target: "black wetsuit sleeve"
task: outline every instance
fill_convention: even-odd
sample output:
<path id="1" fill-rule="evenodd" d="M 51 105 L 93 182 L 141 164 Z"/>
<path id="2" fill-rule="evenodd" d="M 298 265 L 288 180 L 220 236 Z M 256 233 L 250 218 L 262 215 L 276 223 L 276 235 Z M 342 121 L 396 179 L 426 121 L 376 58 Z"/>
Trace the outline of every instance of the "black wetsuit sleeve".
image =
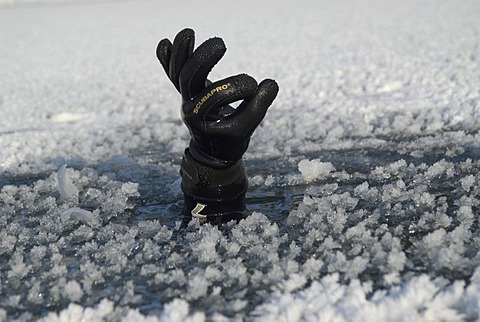
<path id="1" fill-rule="evenodd" d="M 247 177 L 245 171 L 243 161 L 239 160 L 233 164 L 219 167 L 215 165 L 200 161 L 193 157 L 190 149 L 186 149 L 182 160 L 180 173 L 182 180 L 181 186 L 184 196 L 184 202 L 183 213 L 186 215 L 201 218 L 208 218 L 222 215 L 225 216 L 240 216 L 246 213 L 245 196 L 248 185 Z"/>

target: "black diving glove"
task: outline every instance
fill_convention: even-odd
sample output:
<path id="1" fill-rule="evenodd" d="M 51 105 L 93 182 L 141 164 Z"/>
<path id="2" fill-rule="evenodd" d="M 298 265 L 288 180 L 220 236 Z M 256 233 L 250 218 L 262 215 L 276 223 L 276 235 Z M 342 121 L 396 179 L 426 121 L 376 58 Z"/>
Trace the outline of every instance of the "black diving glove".
<path id="1" fill-rule="evenodd" d="M 169 78 L 182 96 L 182 119 L 190 131 L 191 139 L 189 146 L 185 151 L 181 166 L 182 186 L 185 201 L 184 214 L 202 218 L 221 215 L 232 215 L 245 213 L 245 193 L 248 185 L 243 164 L 241 159 L 248 146 L 251 135 L 262 120 L 278 92 L 278 86 L 275 81 L 267 79 L 258 84 L 253 77 L 243 74 L 237 75 L 212 83 L 207 78 L 209 73 L 226 52 L 225 44 L 221 38 L 212 38 L 204 42 L 194 51 L 194 32 L 190 29 L 184 29 L 175 36 L 173 44 L 166 38 L 159 42 L 157 49 L 157 56 Z M 229 104 L 238 101 L 242 101 L 238 108 L 233 108 Z"/>

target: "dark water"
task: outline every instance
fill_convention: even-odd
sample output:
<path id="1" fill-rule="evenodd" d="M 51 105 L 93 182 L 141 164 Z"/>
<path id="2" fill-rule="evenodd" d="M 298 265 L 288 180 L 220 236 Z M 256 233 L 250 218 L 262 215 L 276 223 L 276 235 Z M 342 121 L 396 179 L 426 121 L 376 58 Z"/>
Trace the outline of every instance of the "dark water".
<path id="1" fill-rule="evenodd" d="M 478 263 L 479 245 L 476 238 L 479 232 L 478 218 L 470 221 L 457 215 L 460 205 L 469 204 L 474 214 L 478 214 L 480 207 L 480 188 L 478 184 L 479 152 L 467 144 L 457 152 L 447 156 L 444 149 L 424 149 L 420 155 L 404 149 L 405 141 L 386 141 L 381 148 L 342 149 L 299 152 L 285 159 L 246 159 L 245 164 L 249 178 L 273 176 L 273 183 L 269 186 L 251 184 L 247 194 L 248 210 L 266 215 L 267 220 L 251 225 L 252 232 L 242 231 L 258 240 L 252 244 L 245 243 L 232 259 L 224 247 L 236 243 L 237 223 L 233 220 L 219 225 L 223 242 L 215 247 L 222 258 L 221 264 L 201 263 L 195 257 L 195 244 L 209 238 L 200 228 L 181 215 L 182 203 L 178 170 L 181 156 L 158 149 L 135 151 L 131 156 L 115 157 L 100 164 L 91 166 L 98 173 L 119 182 L 138 182 L 139 196 L 131 197 L 126 208 L 108 219 L 104 227 L 92 229 L 92 237 L 85 237 L 85 225 L 61 226 L 50 225 L 60 232 L 48 242 L 59 246 L 68 279 L 85 279 L 89 275 L 81 271 L 86 253 L 106 279 L 94 285 L 90 296 L 82 296 L 82 306 L 94 306 L 101 298 L 108 298 L 118 304 L 139 308 L 144 315 L 162 312 L 163 304 L 175 298 L 189 296 L 188 285 L 178 284 L 181 279 L 169 283 L 167 279 L 176 268 L 188 276 L 213 268 L 223 270 L 224 261 L 238 259 L 246 267 L 247 285 L 231 284 L 225 276 L 211 282 L 209 290 L 221 286 L 223 298 L 213 294 L 189 301 L 192 308 L 205 311 L 208 317 L 217 312 L 231 317 L 238 316 L 227 304 L 238 299 L 247 299 L 248 303 L 240 316 L 248 316 L 253 309 L 268 298 L 269 290 L 281 281 L 266 277 L 263 285 L 249 280 L 259 271 L 266 274 L 293 258 L 301 266 L 313 258 L 322 260 L 324 265 L 308 283 L 333 272 L 340 272 L 341 282 L 347 283 L 353 278 L 373 282 L 373 289 L 389 289 L 383 277 L 394 270 L 376 251 L 404 253 L 406 262 L 398 272 L 401 280 L 422 273 L 452 281 L 469 279 Z M 48 296 L 48 289 L 60 282 L 46 273 L 51 269 L 54 259 L 45 257 L 41 266 L 21 280 L 6 280 L 15 253 L 4 250 L 1 263 L 3 295 L 7 298 L 16 294 L 20 294 L 20 304 L 0 303 L 10 316 L 18 316 L 26 312 L 38 318 L 48 311 L 65 309 L 69 301 Z M 13 185 L 38 195 L 31 207 L 21 194 L 18 201 L 27 205 L 14 216 L 2 216 L 5 231 L 26 231 L 43 236 L 45 229 L 41 226 L 52 214 L 42 205 L 49 196 L 58 197 L 56 190 L 36 190 L 35 185 L 55 173 L 45 172 L 26 176 L 4 175 L 0 176 L 0 186 Z M 460 241 L 464 245 L 454 252 L 463 258 L 457 263 L 440 264 L 431 253 L 439 251 L 438 244 L 425 249 L 423 238 L 442 229 L 448 234 L 465 224 L 471 234 Z M 302 181 L 297 165 L 300 160 L 315 158 L 332 163 L 336 170 L 324 179 L 308 183 Z M 346 268 L 335 266 L 339 252 L 348 261 L 360 256 L 368 261 L 360 273 L 354 275 Z M 255 255 L 257 243 L 264 243 L 267 248 L 275 244 L 276 262 L 269 263 Z M 128 262 L 117 267 L 109 255 L 109 249 L 120 249 L 130 244 Z M 31 288 L 39 279 L 47 300 L 31 303 L 28 297 Z M 158 253 L 144 250 L 160 229 L 166 240 L 157 241 Z M 21 242 L 21 247 L 27 251 L 38 245 L 50 245 L 33 237 Z M 79 204 L 81 208 L 93 211 L 102 205 L 88 203 L 88 197 L 82 197 Z M 363 227 L 368 234 L 359 239 L 348 232 Z M 465 189 L 462 182 L 468 175 L 476 178 L 471 188 Z M 108 192 L 111 186 L 98 186 L 98 180 L 83 189 L 93 188 Z M 153 264 L 157 275 L 141 274 L 143 268 Z M 124 242 L 132 228 L 139 231 L 134 240 Z M 163 265 L 177 256 L 182 260 L 171 267 Z M 424 193 L 433 200 L 426 203 L 415 197 Z M 392 237 L 400 240 L 399 248 L 387 241 Z M 96 241 L 98 251 L 88 251 L 92 240 Z M 334 242 L 334 249 L 324 248 L 327 241 Z M 450 241 L 445 247 L 455 247 L 455 241 Z M 373 245 L 383 245 L 384 249 L 372 249 Z M 113 274 L 108 265 L 112 265 L 118 272 Z M 80 166 L 71 166 L 79 171 L 84 171 Z M 132 291 L 137 297 L 128 298 Z"/>

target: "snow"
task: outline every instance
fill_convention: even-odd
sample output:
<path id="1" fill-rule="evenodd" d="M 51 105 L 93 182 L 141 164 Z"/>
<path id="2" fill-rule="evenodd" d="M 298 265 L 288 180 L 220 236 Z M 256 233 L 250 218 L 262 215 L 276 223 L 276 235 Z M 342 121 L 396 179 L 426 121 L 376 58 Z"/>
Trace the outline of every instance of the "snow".
<path id="1" fill-rule="evenodd" d="M 480 247 L 478 217 L 480 202 L 479 170 L 480 81 L 478 1 L 340 1 L 243 1 L 236 4 L 150 1 L 0 0 L 0 273 L 0 321 L 106 321 L 275 321 L 471 321 L 480 320 Z M 163 37 L 171 38 L 184 26 L 196 29 L 198 42 L 212 36 L 224 37 L 229 51 L 212 73 L 213 80 L 244 71 L 259 80 L 272 76 L 280 85 L 280 94 L 253 137 L 244 159 L 249 179 L 248 203 L 252 215 L 240 220 L 214 224 L 181 218 L 182 198 L 178 171 L 181 157 L 190 137 L 180 118 L 179 97 L 155 58 L 156 43 Z"/>
<path id="2" fill-rule="evenodd" d="M 311 321 L 327 320 L 332 321 L 418 321 L 422 320 L 431 321 L 462 321 L 473 317 L 466 314 L 460 314 L 455 308 L 463 303 L 469 296 L 471 286 L 465 287 L 464 283 L 458 282 L 448 286 L 441 280 L 430 280 L 425 276 L 415 277 L 401 288 L 395 287 L 388 293 L 380 291 L 374 292 L 370 300 L 366 296 L 371 288 L 357 281 L 344 286 L 338 282 L 338 273 L 325 277 L 293 296 L 289 293 L 275 295 L 271 302 L 258 307 L 254 314 L 262 317 L 262 321 L 274 321 L 283 319 L 296 321 L 300 320 Z M 444 292 L 437 293 L 443 288 Z"/>

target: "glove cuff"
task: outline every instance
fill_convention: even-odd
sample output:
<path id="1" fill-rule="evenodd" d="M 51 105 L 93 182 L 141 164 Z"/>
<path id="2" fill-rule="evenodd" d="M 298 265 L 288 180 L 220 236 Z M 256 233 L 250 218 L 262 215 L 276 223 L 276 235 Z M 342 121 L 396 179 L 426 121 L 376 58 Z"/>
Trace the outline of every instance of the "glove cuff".
<path id="1" fill-rule="evenodd" d="M 236 199 L 219 202 L 206 202 L 192 197 L 184 193 L 184 200 L 183 213 L 185 216 L 189 216 L 207 220 L 210 222 L 215 222 L 222 223 L 234 219 L 240 219 L 244 218 L 248 215 L 245 204 L 245 195 L 242 195 Z"/>
<path id="2" fill-rule="evenodd" d="M 184 194 L 184 198 L 185 202 L 183 212 L 186 215 L 191 215 L 202 218 L 235 213 L 244 213 L 246 209 L 245 202 L 245 195 L 248 184 L 242 159 L 230 165 L 223 164 L 201 162 L 192 156 L 192 149 L 186 149 L 182 160 L 180 172 L 182 179 L 181 187 Z M 216 165 L 217 167 L 212 166 L 212 164 Z"/>

